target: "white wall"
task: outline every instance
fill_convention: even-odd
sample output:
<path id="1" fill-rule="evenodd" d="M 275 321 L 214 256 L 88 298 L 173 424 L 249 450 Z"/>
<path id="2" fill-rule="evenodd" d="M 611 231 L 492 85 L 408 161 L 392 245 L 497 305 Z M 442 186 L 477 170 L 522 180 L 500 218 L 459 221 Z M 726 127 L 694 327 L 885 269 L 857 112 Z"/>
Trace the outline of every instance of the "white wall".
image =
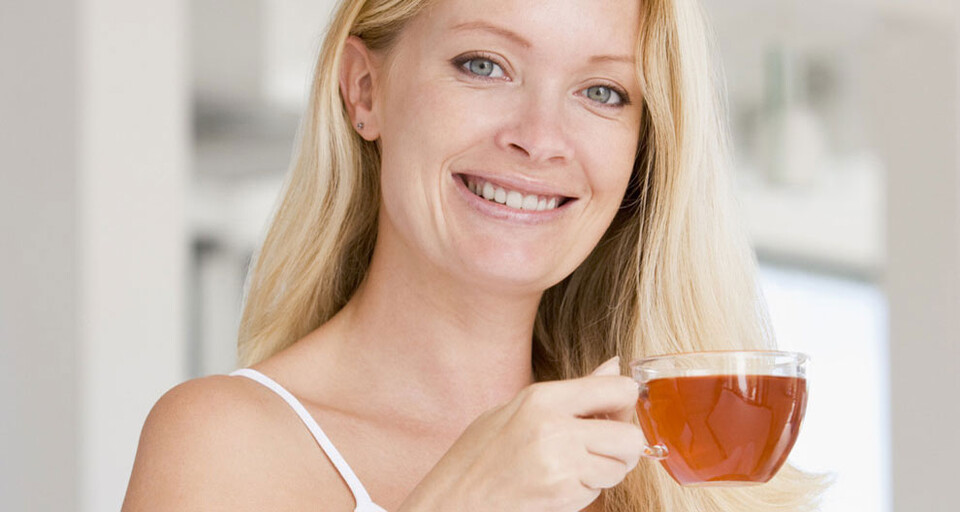
<path id="1" fill-rule="evenodd" d="M 0 275 L 0 398 L 4 411 L 0 421 L 0 510 L 118 510 L 127 484 L 141 426 L 151 404 L 183 375 L 184 204 L 188 135 L 184 1 L 111 0 L 0 2 L 0 60 L 4 67 L 0 90 Z"/>
<path id="2" fill-rule="evenodd" d="M 264 65 L 266 54 L 264 46 L 264 21 L 265 17 L 264 0 L 189 0 L 190 29 L 190 50 L 193 56 L 192 67 L 192 90 L 201 100 L 232 103 L 255 101 L 261 97 L 264 86 Z"/>
<path id="3" fill-rule="evenodd" d="M 960 392 L 960 186 L 960 24 L 956 14 L 940 18 L 938 23 L 889 18 L 884 33 L 868 57 L 870 93 L 863 101 L 872 106 L 870 123 L 882 157 L 888 167 L 887 266 L 884 285 L 889 296 L 893 487 L 895 511 L 956 511 L 956 461 L 960 459 L 960 437 L 955 434 L 960 417 L 957 401 Z"/>
<path id="4" fill-rule="evenodd" d="M 195 58 L 192 66 L 194 91 L 200 100 L 234 105 L 263 102 L 299 110 L 304 103 L 315 58 L 336 0 L 190 0 L 190 10 L 193 25 L 191 41 Z"/>
<path id="5" fill-rule="evenodd" d="M 0 2 L 0 107 L 0 334 L 0 510 L 72 510 L 77 494 L 77 430 L 81 409 L 78 403 L 78 304 L 75 296 L 80 276 L 76 213 L 79 205 L 77 124 L 78 92 L 74 85 L 77 78 L 77 6 L 71 0 L 39 0 L 31 2 Z"/>
<path id="6" fill-rule="evenodd" d="M 262 0 L 266 2 L 265 37 L 266 66 L 264 70 L 266 79 L 265 84 L 267 97 L 270 101 L 299 110 L 304 105 L 316 57 L 335 4 L 335 0 Z"/>
<path id="7" fill-rule="evenodd" d="M 79 211 L 81 279 L 77 299 L 81 315 L 79 365 L 82 413 L 80 427 L 80 511 L 118 510 L 129 477 L 141 426 L 150 407 L 160 394 L 183 378 L 185 361 L 185 278 L 186 246 L 185 211 L 189 138 L 188 95 L 189 91 L 186 37 L 186 3 L 182 0 L 84 0 L 80 14 L 81 38 Z"/>

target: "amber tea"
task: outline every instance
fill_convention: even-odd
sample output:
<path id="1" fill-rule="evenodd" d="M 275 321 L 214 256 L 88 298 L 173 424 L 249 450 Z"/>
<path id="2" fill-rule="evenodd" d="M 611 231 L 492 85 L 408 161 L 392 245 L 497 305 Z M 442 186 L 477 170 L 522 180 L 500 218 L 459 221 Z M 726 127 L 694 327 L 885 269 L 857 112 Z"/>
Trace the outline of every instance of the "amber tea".
<path id="1" fill-rule="evenodd" d="M 641 378 L 641 393 L 637 403 L 638 417 L 647 442 L 659 452 L 657 457 L 668 473 L 681 485 L 744 485 L 759 484 L 770 480 L 784 463 L 797 438 L 806 407 L 807 384 L 802 367 L 797 373 L 785 375 L 774 375 L 759 373 L 729 373 L 718 371 L 714 374 L 703 375 L 704 371 L 661 371 L 658 377 L 656 371 L 647 372 L 646 378 Z"/>

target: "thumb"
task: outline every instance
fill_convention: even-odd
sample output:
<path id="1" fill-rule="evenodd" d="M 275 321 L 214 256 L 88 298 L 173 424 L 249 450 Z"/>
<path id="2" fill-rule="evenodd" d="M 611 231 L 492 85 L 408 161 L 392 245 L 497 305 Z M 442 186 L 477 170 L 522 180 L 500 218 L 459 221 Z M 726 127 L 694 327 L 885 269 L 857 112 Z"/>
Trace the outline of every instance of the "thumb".
<path id="1" fill-rule="evenodd" d="M 594 370 L 591 374 L 595 376 L 604 375 L 620 375 L 619 356 L 615 356 L 603 363 Z"/>

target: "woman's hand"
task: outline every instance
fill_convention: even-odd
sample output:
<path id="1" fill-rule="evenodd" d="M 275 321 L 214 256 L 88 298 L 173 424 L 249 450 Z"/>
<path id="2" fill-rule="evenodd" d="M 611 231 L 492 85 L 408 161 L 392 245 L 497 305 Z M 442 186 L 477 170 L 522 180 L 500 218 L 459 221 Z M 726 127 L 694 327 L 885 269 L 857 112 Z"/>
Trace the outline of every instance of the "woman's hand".
<path id="1" fill-rule="evenodd" d="M 643 435 L 639 428 L 630 422 L 638 396 L 637 386 L 631 378 L 620 375 L 618 357 L 601 364 L 590 376 L 570 380 L 536 383 L 524 389 L 507 403 L 484 413 L 473 422 L 407 498 L 398 512 L 456 511 L 467 512 L 499 512 L 504 510 L 538 512 L 577 512 L 596 500 L 602 489 L 615 486 L 637 465 L 643 446 Z"/>

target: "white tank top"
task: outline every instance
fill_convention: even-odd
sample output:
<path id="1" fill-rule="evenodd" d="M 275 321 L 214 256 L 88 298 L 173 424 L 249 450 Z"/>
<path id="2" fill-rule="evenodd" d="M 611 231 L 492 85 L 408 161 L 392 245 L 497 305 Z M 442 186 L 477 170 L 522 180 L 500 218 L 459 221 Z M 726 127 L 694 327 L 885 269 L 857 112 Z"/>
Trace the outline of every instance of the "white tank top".
<path id="1" fill-rule="evenodd" d="M 290 393 L 276 382 L 258 371 L 248 368 L 233 371 L 230 375 L 247 377 L 265 386 L 284 399 L 287 403 L 297 414 L 309 430 L 321 448 L 340 474 L 351 490 L 356 502 L 355 512 L 387 512 L 383 508 L 373 502 L 366 490 L 350 467 L 314 419 L 300 402 Z"/>

